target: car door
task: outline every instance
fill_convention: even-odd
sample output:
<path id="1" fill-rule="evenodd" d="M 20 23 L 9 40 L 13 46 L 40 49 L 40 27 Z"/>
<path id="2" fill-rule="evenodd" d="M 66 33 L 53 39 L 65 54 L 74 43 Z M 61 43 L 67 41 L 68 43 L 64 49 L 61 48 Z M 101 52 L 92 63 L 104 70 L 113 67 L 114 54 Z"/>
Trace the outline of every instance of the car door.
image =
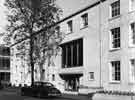
<path id="1" fill-rule="evenodd" d="M 38 85 L 34 87 L 33 92 L 34 96 L 37 96 L 39 94 L 40 90 L 40 85 Z"/>

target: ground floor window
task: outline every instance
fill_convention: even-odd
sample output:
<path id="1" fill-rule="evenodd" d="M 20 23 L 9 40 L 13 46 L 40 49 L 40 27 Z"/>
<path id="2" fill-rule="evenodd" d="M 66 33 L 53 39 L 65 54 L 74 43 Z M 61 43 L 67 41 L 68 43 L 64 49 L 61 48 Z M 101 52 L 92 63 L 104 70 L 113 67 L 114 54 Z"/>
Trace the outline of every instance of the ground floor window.
<path id="1" fill-rule="evenodd" d="M 1 83 L 6 85 L 9 84 L 10 80 L 10 73 L 8 72 L 1 72 L 0 75 L 0 81 Z"/>
<path id="2" fill-rule="evenodd" d="M 111 81 L 116 82 L 116 81 L 120 81 L 121 77 L 120 66 L 120 61 L 112 61 L 111 64 Z"/>
<path id="3" fill-rule="evenodd" d="M 130 62 L 130 77 L 131 79 L 130 78 L 131 82 L 135 82 L 135 59 L 131 59 Z"/>

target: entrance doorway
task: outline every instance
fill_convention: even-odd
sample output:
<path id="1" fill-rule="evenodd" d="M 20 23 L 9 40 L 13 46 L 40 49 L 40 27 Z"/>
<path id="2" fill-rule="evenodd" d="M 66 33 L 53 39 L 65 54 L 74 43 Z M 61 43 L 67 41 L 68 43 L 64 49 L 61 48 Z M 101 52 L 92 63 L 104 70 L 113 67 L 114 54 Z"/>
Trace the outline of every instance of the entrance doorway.
<path id="1" fill-rule="evenodd" d="M 80 77 L 84 74 L 61 74 L 60 76 L 62 77 L 64 81 L 64 85 L 65 91 L 78 91 L 80 82 L 79 78 L 80 80 Z"/>

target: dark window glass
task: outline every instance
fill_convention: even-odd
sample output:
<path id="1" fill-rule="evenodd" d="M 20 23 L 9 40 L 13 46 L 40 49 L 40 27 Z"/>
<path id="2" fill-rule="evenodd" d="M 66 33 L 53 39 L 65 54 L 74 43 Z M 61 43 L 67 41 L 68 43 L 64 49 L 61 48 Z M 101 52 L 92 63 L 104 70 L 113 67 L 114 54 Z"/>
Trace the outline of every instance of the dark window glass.
<path id="1" fill-rule="evenodd" d="M 62 67 L 71 67 L 82 66 L 83 64 L 83 39 L 77 39 L 79 40 L 75 40 L 69 43 L 63 44 L 62 47 Z"/>
<path id="2" fill-rule="evenodd" d="M 120 15 L 120 0 L 117 1 L 111 4 L 112 17 L 114 17 Z"/>

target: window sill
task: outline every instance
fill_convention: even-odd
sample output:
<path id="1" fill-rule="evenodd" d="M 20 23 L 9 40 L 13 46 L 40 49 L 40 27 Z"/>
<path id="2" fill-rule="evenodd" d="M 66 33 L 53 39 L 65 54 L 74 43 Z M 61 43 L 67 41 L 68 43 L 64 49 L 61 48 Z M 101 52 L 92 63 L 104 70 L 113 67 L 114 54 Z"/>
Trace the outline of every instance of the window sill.
<path id="1" fill-rule="evenodd" d="M 121 15 L 117 15 L 117 16 L 112 17 L 107 20 L 112 21 L 113 20 L 121 17 Z"/>
<path id="2" fill-rule="evenodd" d="M 88 25 L 85 25 L 87 26 L 83 26 L 83 27 L 79 29 L 82 30 L 86 28 L 88 28 Z"/>
<path id="3" fill-rule="evenodd" d="M 113 84 L 120 84 L 122 82 L 118 81 L 111 81 L 108 83 Z"/>
<path id="4" fill-rule="evenodd" d="M 118 47 L 120 48 L 111 48 L 109 51 L 111 52 L 120 50 L 122 48 Z"/>

